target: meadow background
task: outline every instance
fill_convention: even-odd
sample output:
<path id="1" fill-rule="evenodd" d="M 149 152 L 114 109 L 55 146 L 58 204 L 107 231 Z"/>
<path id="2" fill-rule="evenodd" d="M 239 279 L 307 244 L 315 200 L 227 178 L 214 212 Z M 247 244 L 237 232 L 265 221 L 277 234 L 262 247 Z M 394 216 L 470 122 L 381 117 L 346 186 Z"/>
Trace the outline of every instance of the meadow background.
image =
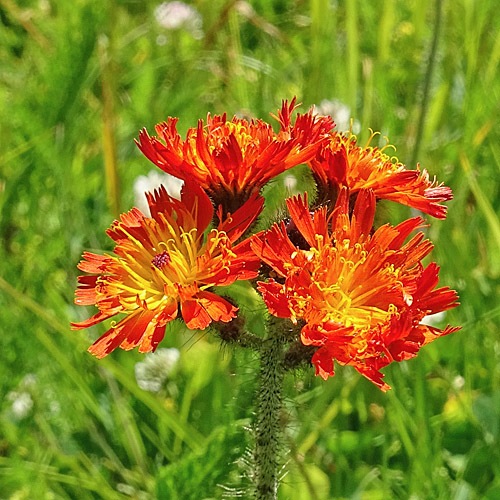
<path id="1" fill-rule="evenodd" d="M 133 142 L 143 125 L 149 129 L 170 115 L 179 117 L 181 134 L 209 111 L 268 119 L 284 98 L 298 97 L 304 112 L 310 105 L 336 99 L 349 108 L 364 143 L 371 128 L 389 137 L 399 159 L 414 169 L 417 161 L 454 190 L 447 221 L 430 221 L 429 234 L 436 246 L 432 257 L 441 264 L 441 282 L 458 290 L 462 304 L 440 322 L 463 326 L 463 330 L 426 346 L 416 359 L 384 369 L 393 390 L 385 394 L 350 369 L 342 369 L 326 383 L 308 371 L 287 376 L 284 421 L 287 454 L 284 479 L 278 497 L 282 500 L 354 500 L 419 499 L 494 500 L 500 498 L 499 278 L 500 274 L 500 11 L 496 0 L 253 1 L 200 0 L 191 4 L 201 17 L 175 30 L 158 23 L 155 1 L 0 0 L 0 500 L 118 499 L 216 499 L 240 493 L 245 498 L 248 450 L 257 360 L 250 354 L 222 349 L 210 333 L 187 332 L 180 322 L 170 326 L 161 347 L 179 349 L 180 358 L 156 392 L 141 388 L 136 378 L 143 355 L 119 350 L 100 362 L 84 351 L 105 327 L 72 333 L 68 324 L 94 313 L 72 304 L 79 258 L 83 250 L 108 251 L 113 247 L 104 232 L 118 212 L 134 205 L 133 181 L 155 168 L 140 153 Z M 383 210 L 393 223 L 410 215 L 409 209 L 388 203 Z M 280 179 L 266 191 L 270 207 L 277 206 L 285 191 Z M 251 297 L 245 307 L 258 330 L 259 306 Z"/>

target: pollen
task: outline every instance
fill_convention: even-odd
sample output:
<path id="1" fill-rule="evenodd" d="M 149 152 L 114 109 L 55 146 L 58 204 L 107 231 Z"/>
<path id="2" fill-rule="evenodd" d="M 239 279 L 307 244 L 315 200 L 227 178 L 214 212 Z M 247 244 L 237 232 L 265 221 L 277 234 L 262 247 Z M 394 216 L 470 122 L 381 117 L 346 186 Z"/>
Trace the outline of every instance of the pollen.
<path id="1" fill-rule="evenodd" d="M 160 269 L 171 261 L 170 254 L 166 251 L 156 255 L 155 256 L 152 260 L 151 264 L 157 268 Z"/>

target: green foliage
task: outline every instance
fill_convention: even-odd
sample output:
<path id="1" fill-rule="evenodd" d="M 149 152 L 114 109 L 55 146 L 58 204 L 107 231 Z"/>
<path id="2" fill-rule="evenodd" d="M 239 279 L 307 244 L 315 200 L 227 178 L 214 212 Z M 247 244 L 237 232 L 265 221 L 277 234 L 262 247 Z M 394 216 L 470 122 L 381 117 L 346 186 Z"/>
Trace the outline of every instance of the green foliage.
<path id="1" fill-rule="evenodd" d="M 210 498 L 220 498 L 222 492 L 231 488 L 227 485 L 231 480 L 238 481 L 234 476 L 236 468 L 236 462 L 243 456 L 245 449 L 245 436 L 242 429 L 228 428 L 217 428 L 208 439 L 204 449 L 199 452 L 187 454 L 175 463 L 165 466 L 158 471 L 156 487 L 156 494 L 158 499 L 185 500 L 199 500 L 201 493 L 206 500 Z"/>
<path id="2" fill-rule="evenodd" d="M 232 463 L 243 455 L 247 439 L 240 429 L 253 418 L 255 361 L 250 354 L 221 349 L 210 333 L 188 332 L 179 321 L 169 326 L 162 347 L 176 347 L 182 354 L 178 365 L 156 393 L 139 388 L 133 373 L 143 357 L 137 352 L 117 352 L 98 362 L 84 350 L 107 327 L 100 325 L 87 332 L 70 332 L 69 323 L 94 314 L 72 305 L 78 261 L 83 250 L 110 251 L 111 243 L 104 232 L 113 218 L 110 200 L 125 210 L 134 205 L 132 181 L 153 168 L 132 143 L 141 127 L 151 128 L 169 115 L 178 117 L 182 133 L 207 113 L 237 113 L 267 119 L 283 99 L 297 95 L 304 108 L 334 98 L 350 106 L 352 117 L 360 122 L 360 141 L 369 137 L 369 127 L 388 135 L 401 161 L 409 162 L 414 151 L 426 69 L 435 21 L 435 0 L 257 2 L 193 1 L 203 20 L 203 38 L 184 29 L 166 30 L 155 19 L 156 1 L 0 0 L 0 325 L 0 498 L 5 499 L 84 499 L 222 498 L 220 484 L 240 487 L 238 467 Z M 428 232 L 436 247 L 432 256 L 441 266 L 441 282 L 459 290 L 462 306 L 448 313 L 442 322 L 464 326 L 462 331 L 425 347 L 417 358 L 385 369 L 392 391 L 385 395 L 349 369 L 339 368 L 333 380 L 320 381 L 308 370 L 286 377 L 284 422 L 289 460 L 279 499 L 495 499 L 500 496 L 498 339 L 500 258 L 500 71 L 500 12 L 496 0 L 443 2 L 443 18 L 418 162 L 454 190 L 447 221 L 430 221 Z M 240 301 L 252 332 L 262 328 L 262 302 L 242 285 L 226 292 Z M 283 211 L 284 175 L 266 188 L 268 221 Z M 120 190 L 113 194 L 106 184 L 104 145 L 116 149 L 115 161 L 107 164 L 119 178 Z M 394 223 L 409 215 L 410 210 L 387 202 L 384 209 Z M 296 192 L 310 186 L 310 179 L 298 168 Z M 103 129 L 113 141 L 103 144 Z"/>

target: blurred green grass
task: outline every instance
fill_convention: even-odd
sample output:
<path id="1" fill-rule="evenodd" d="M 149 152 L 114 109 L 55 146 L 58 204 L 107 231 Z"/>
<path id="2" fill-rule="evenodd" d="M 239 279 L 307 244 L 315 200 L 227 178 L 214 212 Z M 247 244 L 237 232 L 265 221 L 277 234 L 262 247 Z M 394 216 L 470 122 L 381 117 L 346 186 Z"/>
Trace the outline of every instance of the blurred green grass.
<path id="1" fill-rule="evenodd" d="M 256 360 L 249 354 L 223 350 L 206 334 L 191 334 L 179 322 L 171 326 L 161 347 L 177 347 L 181 352 L 179 367 L 157 395 L 138 387 L 133 366 L 144 358 L 136 352 L 117 352 L 99 362 L 84 351 L 104 328 L 72 333 L 67 324 L 88 314 L 71 304 L 82 249 L 111 250 L 104 232 L 116 213 L 133 206 L 133 180 L 153 168 L 132 143 L 143 125 L 150 129 L 169 115 L 179 116 L 182 133 L 207 113 L 240 113 L 267 119 L 283 100 L 296 94 L 304 109 L 325 99 L 340 99 L 361 124 L 360 141 L 367 140 L 369 127 L 388 136 L 402 162 L 409 162 L 415 150 L 426 70 L 434 29 L 437 2 L 426 0 L 332 1 L 199 1 L 192 4 L 202 16 L 204 37 L 194 37 L 187 29 L 165 30 L 155 20 L 156 1 L 0 0 L 0 323 L 3 329 L 0 338 L 0 499 L 208 499 L 245 490 L 246 454 L 252 438 L 244 429 L 251 421 Z M 495 0 L 445 2 L 418 162 L 455 190 L 447 221 L 430 221 L 429 235 L 437 245 L 433 255 L 441 266 L 442 283 L 458 289 L 462 305 L 446 315 L 445 322 L 464 326 L 462 331 L 427 346 L 415 359 L 384 370 L 394 390 L 385 395 L 347 368 L 326 383 L 305 372 L 286 379 L 287 466 L 279 498 L 292 500 L 363 499 L 496 499 L 500 497 L 500 346 L 499 339 L 500 217 L 500 73 L 500 13 Z M 386 204 L 386 213 L 394 223 L 409 215 L 407 208 Z M 14 403 L 23 398 L 32 402 L 23 416 L 15 412 Z M 284 192 L 270 189 L 270 203 Z"/>

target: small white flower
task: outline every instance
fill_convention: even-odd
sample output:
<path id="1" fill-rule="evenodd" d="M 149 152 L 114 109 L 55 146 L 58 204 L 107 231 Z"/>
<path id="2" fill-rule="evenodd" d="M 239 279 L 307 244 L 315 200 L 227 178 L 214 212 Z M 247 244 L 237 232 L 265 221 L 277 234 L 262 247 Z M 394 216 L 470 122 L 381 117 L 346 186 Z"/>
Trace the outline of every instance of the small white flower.
<path id="1" fill-rule="evenodd" d="M 179 199 L 181 191 L 184 181 L 166 173 L 164 173 L 158 170 L 151 170 L 146 177 L 142 175 L 136 178 L 133 184 L 133 187 L 135 199 L 135 206 L 148 217 L 150 217 L 150 212 L 145 193 L 150 192 L 158 188 L 162 185 L 166 188 L 168 194 L 174 198 Z"/>
<path id="2" fill-rule="evenodd" d="M 33 388 L 36 386 L 37 382 L 37 377 L 34 373 L 29 373 L 24 376 L 19 385 L 20 388 L 24 389 L 28 389 Z"/>
<path id="3" fill-rule="evenodd" d="M 152 392 L 159 392 L 164 382 L 175 366 L 180 356 L 179 350 L 173 348 L 168 348 L 164 349 L 159 349 L 154 353 L 146 355 L 144 361 L 135 364 L 135 374 L 137 382 L 140 388 Z"/>
<path id="4" fill-rule="evenodd" d="M 314 107 L 314 113 L 321 116 L 332 116 L 336 126 L 335 129 L 341 132 L 345 132 L 351 130 L 351 111 L 349 106 L 336 99 L 331 100 L 323 99 L 319 105 Z M 355 134 L 359 133 L 361 128 L 358 120 L 353 120 L 352 131 Z"/>
<path id="5" fill-rule="evenodd" d="M 173 1 L 171 2 L 164 2 L 156 7 L 154 14 L 157 21 L 160 26 L 168 30 L 184 29 L 190 33 L 195 39 L 199 39 L 203 37 L 202 26 L 202 18 L 199 12 L 193 7 L 181 1 Z"/>
<path id="6" fill-rule="evenodd" d="M 26 417 L 31 411 L 33 407 L 33 401 L 30 394 L 27 392 L 18 392 L 12 391 L 7 394 L 7 399 L 12 401 L 11 412 L 15 419 L 20 420 Z"/>
<path id="7" fill-rule="evenodd" d="M 452 384 L 453 388 L 458 391 L 462 389 L 465 385 L 465 378 L 460 375 L 458 375 L 453 379 Z"/>
<path id="8" fill-rule="evenodd" d="M 158 35 L 156 39 L 156 42 L 158 46 L 162 46 L 166 45 L 167 41 L 167 37 L 165 35 L 161 34 L 162 35 Z"/>
<path id="9" fill-rule="evenodd" d="M 295 176 L 291 174 L 289 174 L 285 176 L 284 180 L 284 184 L 287 191 L 292 192 L 295 190 L 297 184 L 297 180 Z"/>
<path id="10" fill-rule="evenodd" d="M 428 315 L 423 318 L 421 322 L 421 324 L 422 324 L 430 326 L 436 326 L 440 324 L 444 319 L 446 315 L 446 311 L 442 311 L 440 312 L 432 315 Z"/>
<path id="11" fill-rule="evenodd" d="M 49 409 L 52 414 L 59 414 L 61 410 L 60 403 L 56 400 L 52 400 L 49 405 Z"/>

